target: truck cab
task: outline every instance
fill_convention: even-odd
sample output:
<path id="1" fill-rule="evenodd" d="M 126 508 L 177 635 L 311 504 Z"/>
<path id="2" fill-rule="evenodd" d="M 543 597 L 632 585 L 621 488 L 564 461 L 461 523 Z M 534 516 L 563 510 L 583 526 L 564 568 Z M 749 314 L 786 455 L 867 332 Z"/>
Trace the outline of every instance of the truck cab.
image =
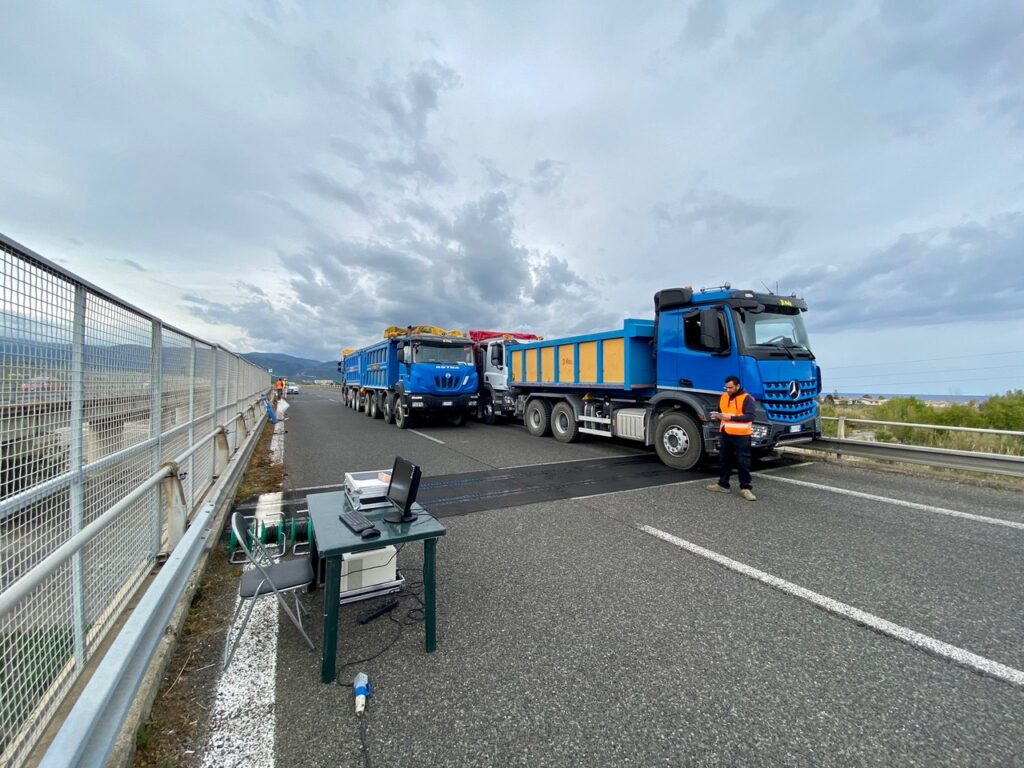
<path id="1" fill-rule="evenodd" d="M 480 383 L 477 417 L 488 424 L 495 424 L 499 418 L 514 416 L 516 402 L 511 393 L 509 383 L 508 348 L 525 342 L 541 340 L 541 337 L 534 334 L 470 330 L 469 335 L 474 345 L 474 360 Z"/>
<path id="2" fill-rule="evenodd" d="M 757 400 L 752 446 L 756 449 L 772 447 L 780 443 L 811 438 L 821 433 L 817 398 L 821 390 L 821 379 L 802 317 L 808 306 L 799 297 L 724 288 L 695 292 L 689 289 L 669 289 L 656 295 L 656 350 L 657 400 L 664 400 L 676 392 L 700 395 L 706 410 L 701 415 L 709 448 L 713 453 L 717 444 L 717 428 L 707 416 L 717 405 L 725 377 L 739 375 L 743 388 Z"/>
<path id="3" fill-rule="evenodd" d="M 395 385 L 399 405 L 406 409 L 405 415 L 440 412 L 451 417 L 452 422 L 462 423 L 467 415 L 475 412 L 477 405 L 478 377 L 473 358 L 473 344 L 469 339 L 449 336 L 414 335 L 394 341 L 398 355 L 398 380 Z"/>

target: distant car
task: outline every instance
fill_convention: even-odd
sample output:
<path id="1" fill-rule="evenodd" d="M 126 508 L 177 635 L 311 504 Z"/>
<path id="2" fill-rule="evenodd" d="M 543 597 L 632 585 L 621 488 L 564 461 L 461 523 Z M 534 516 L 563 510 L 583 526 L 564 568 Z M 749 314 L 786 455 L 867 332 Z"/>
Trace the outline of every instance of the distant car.
<path id="1" fill-rule="evenodd" d="M 297 394 L 301 391 L 297 384 L 288 384 L 286 390 L 286 394 Z"/>
<path id="2" fill-rule="evenodd" d="M 61 389 L 63 383 L 46 376 L 37 376 L 22 382 L 20 388 L 22 392 L 45 391 L 56 391 Z"/>

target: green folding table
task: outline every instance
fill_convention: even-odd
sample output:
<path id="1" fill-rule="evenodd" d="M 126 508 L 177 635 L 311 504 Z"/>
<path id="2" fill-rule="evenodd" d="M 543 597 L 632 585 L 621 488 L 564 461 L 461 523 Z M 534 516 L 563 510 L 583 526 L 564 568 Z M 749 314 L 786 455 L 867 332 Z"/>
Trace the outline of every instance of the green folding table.
<path id="1" fill-rule="evenodd" d="M 436 542 L 447 530 L 418 504 L 412 506 L 418 517 L 410 523 L 394 524 L 383 521 L 383 515 L 389 508 L 364 511 L 364 515 L 381 531 L 381 536 L 367 540 L 350 530 L 338 517 L 343 509 L 352 509 L 346 493 L 340 491 L 307 495 L 307 500 L 314 540 L 310 550 L 310 557 L 324 560 L 326 564 L 321 668 L 321 682 L 330 683 L 336 679 L 336 656 L 342 559 L 342 555 L 423 540 L 424 548 L 423 570 L 425 629 L 425 647 L 427 652 L 434 652 L 436 644 Z"/>

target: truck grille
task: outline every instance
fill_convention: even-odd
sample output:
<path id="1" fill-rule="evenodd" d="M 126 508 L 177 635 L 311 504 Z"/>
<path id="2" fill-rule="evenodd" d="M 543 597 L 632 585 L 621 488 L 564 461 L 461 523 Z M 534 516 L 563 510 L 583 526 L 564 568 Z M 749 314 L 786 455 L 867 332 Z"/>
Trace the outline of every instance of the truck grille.
<path id="1" fill-rule="evenodd" d="M 798 390 L 797 396 L 793 398 L 793 387 L 794 381 L 786 381 L 764 382 L 764 395 L 761 403 L 771 420 L 779 422 L 790 423 L 800 422 L 812 417 L 816 413 L 817 382 L 813 380 L 795 380 Z"/>
<path id="2" fill-rule="evenodd" d="M 439 375 L 434 377 L 435 379 L 435 385 L 438 391 L 454 391 L 459 389 L 462 378 L 462 376 L 447 376 Z"/>

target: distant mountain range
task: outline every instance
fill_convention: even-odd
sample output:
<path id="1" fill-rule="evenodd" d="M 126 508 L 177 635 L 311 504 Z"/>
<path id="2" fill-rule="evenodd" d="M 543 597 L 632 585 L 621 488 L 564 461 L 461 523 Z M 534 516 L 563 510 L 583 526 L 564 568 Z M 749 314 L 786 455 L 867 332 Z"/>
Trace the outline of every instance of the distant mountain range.
<path id="1" fill-rule="evenodd" d="M 300 358 L 289 355 L 277 353 L 269 353 L 251 352 L 240 355 L 255 365 L 270 370 L 273 377 L 281 376 L 289 380 L 301 382 L 319 379 L 342 380 L 337 369 L 337 361 L 330 361 L 324 362 Z"/>

